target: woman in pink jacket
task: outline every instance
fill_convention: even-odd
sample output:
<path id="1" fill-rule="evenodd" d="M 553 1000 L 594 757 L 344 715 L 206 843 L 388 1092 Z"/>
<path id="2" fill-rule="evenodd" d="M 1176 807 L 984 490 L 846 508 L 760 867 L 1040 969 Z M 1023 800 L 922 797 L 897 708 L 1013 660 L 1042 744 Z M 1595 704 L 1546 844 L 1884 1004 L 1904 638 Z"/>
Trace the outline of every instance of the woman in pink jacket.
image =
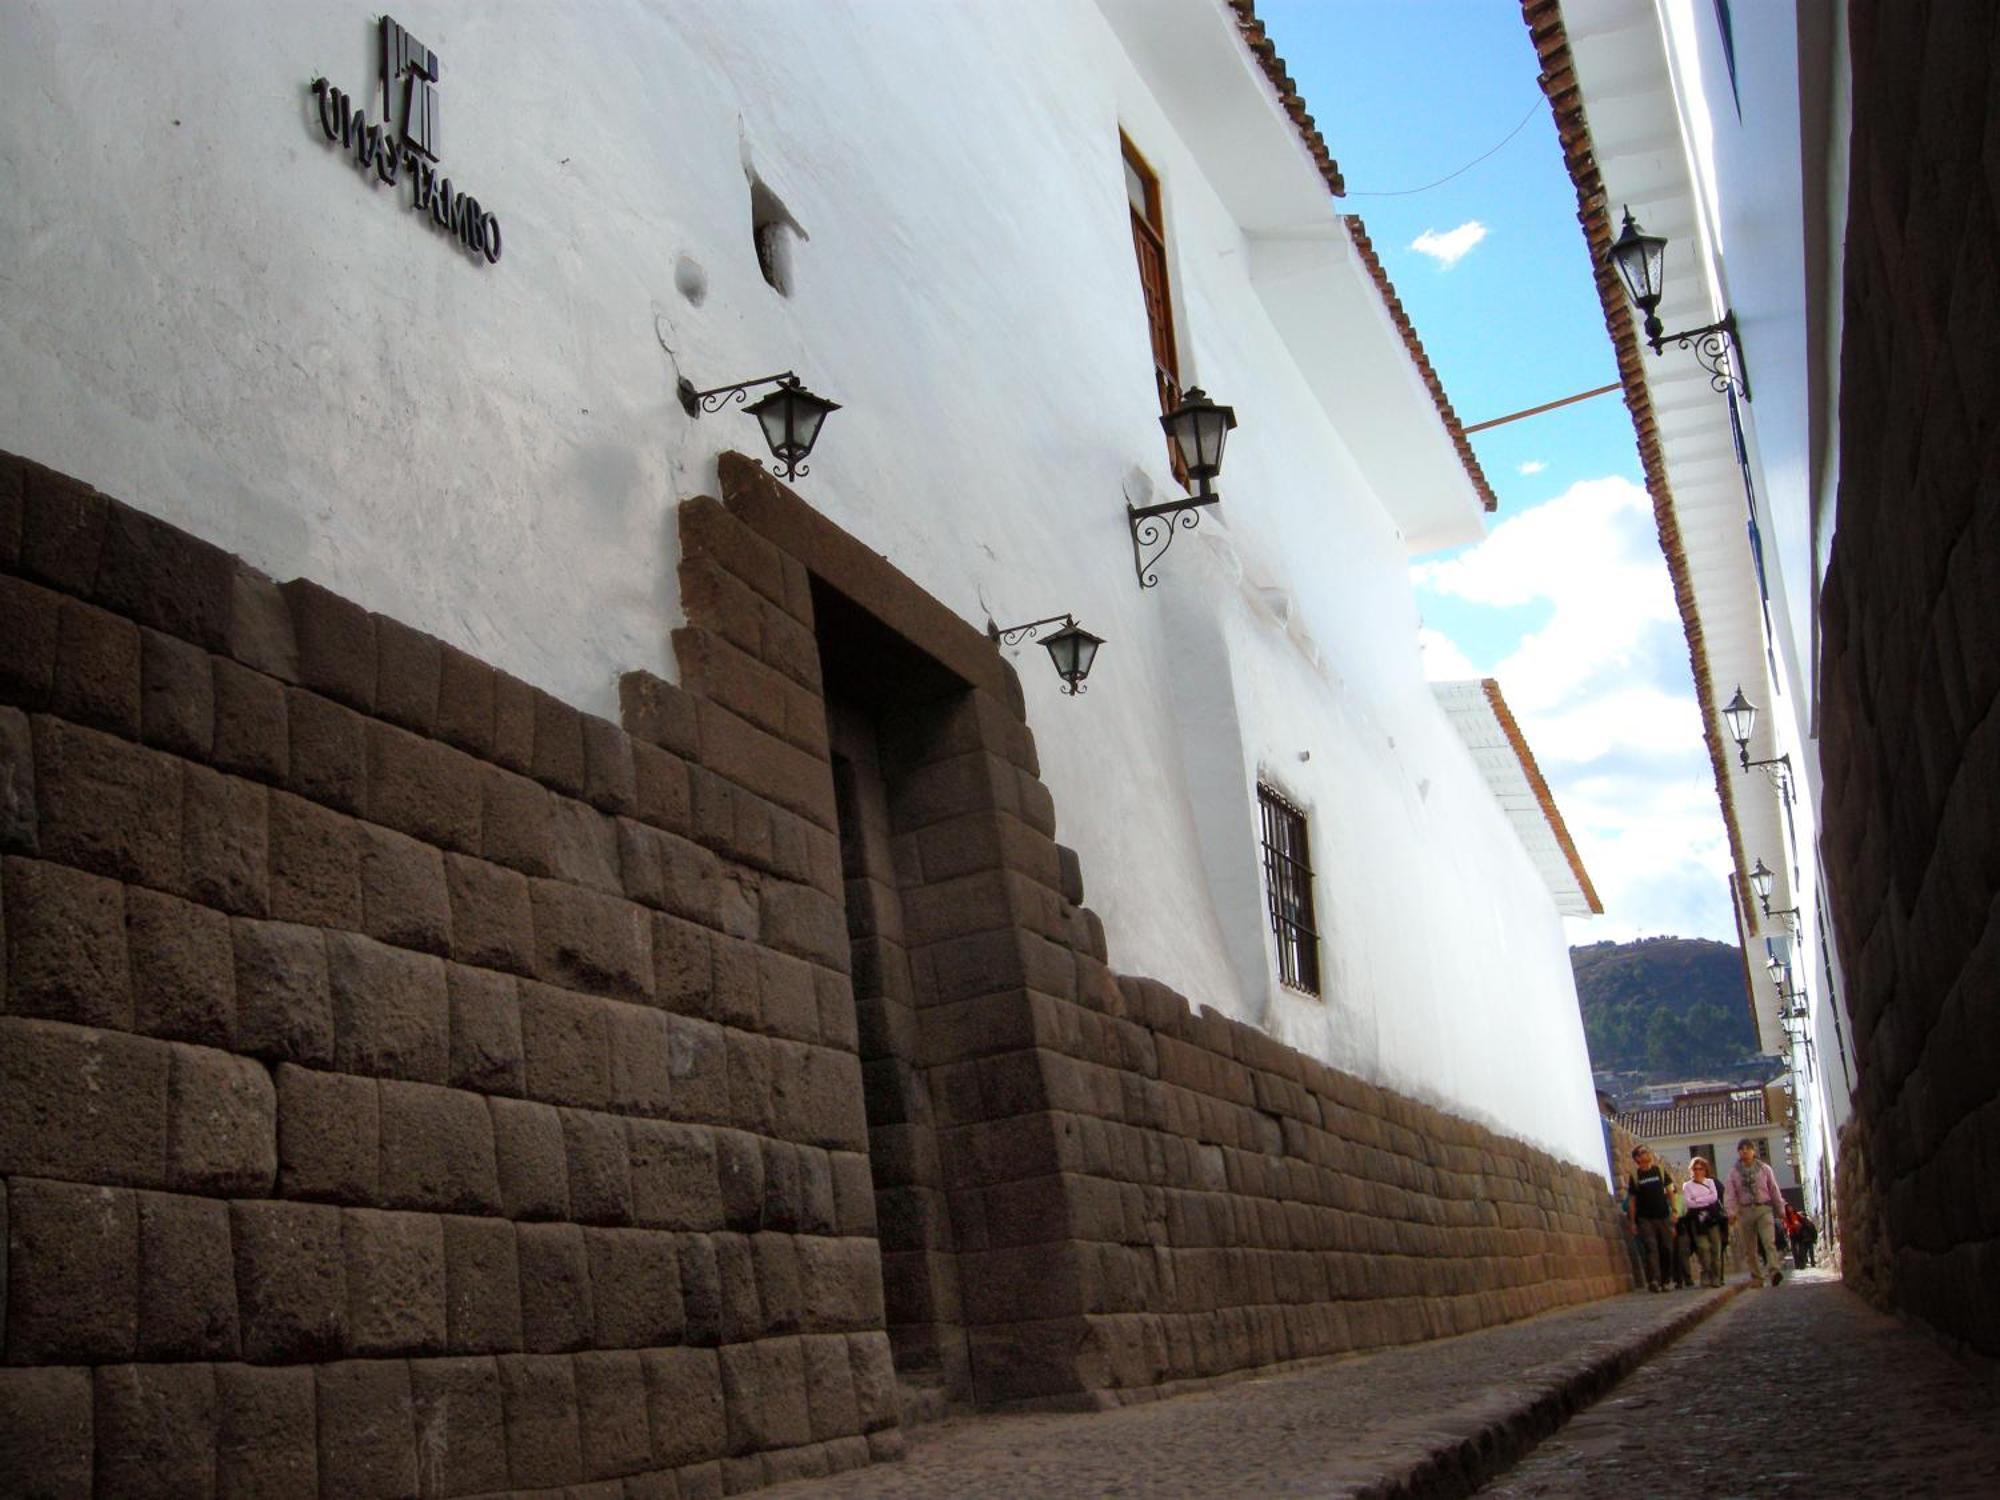
<path id="1" fill-rule="evenodd" d="M 1724 1212 L 1719 1189 L 1710 1174 L 1709 1164 L 1703 1157 L 1695 1156 L 1690 1161 L 1689 1178 L 1682 1186 L 1685 1216 L 1695 1254 L 1701 1265 L 1701 1286 L 1720 1287 L 1724 1282 L 1722 1250 L 1722 1221 Z"/>
<path id="2" fill-rule="evenodd" d="M 1782 1280 L 1775 1243 L 1774 1216 L 1781 1212 L 1785 1203 L 1771 1168 L 1760 1159 L 1754 1142 L 1747 1138 L 1738 1142 L 1737 1161 L 1724 1181 L 1724 1203 L 1729 1221 L 1736 1227 L 1732 1237 L 1738 1239 L 1753 1285 L 1768 1273 L 1770 1286 L 1777 1286 Z"/>

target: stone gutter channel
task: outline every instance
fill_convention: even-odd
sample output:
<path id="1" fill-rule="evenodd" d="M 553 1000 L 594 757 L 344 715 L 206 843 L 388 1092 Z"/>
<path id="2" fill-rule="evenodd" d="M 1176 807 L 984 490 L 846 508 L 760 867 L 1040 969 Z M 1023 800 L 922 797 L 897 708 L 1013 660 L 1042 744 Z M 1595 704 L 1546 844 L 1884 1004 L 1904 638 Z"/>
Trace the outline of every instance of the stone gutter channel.
<path id="1" fill-rule="evenodd" d="M 785 1500 L 908 1500 L 947 1495 L 956 1500 L 1078 1500 L 1113 1495 L 1169 1500 L 1175 1497 L 1351 1497 L 1355 1500 L 1441 1500 L 1474 1494 L 1651 1358 L 1728 1304 L 1742 1285 L 1715 1291 L 1623 1295 L 1448 1339 L 1296 1366 L 1151 1400 L 1134 1390 L 1132 1403 L 1109 1410 L 958 1415 L 909 1430 L 906 1458 L 842 1475 L 778 1486 L 767 1493 Z"/>

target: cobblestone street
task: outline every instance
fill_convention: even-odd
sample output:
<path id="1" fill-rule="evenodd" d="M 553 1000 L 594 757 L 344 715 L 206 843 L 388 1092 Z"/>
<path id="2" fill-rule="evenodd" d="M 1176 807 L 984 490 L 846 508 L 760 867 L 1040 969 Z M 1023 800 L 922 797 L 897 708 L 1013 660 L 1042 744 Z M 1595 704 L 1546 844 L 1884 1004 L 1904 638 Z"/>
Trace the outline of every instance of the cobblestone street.
<path id="1" fill-rule="evenodd" d="M 1749 1292 L 1662 1354 L 1481 1493 L 1502 1500 L 1549 1496 L 1612 1497 L 1664 1492 L 1692 1496 L 1964 1496 L 2000 1495 L 2000 1433 L 1995 1426 L 1996 1392 L 1989 1376 L 1969 1370 L 1927 1339 L 1869 1308 L 1827 1272 L 1806 1272 L 1774 1291 Z"/>
<path id="2" fill-rule="evenodd" d="M 1017 1497 L 1380 1496 L 1466 1493 L 1467 1459 L 1519 1443 L 1592 1365 L 1722 1301 L 1722 1306 L 1480 1493 L 1496 1497 L 1615 1496 L 1667 1492 L 1691 1496 L 1984 1495 L 2000 1494 L 2000 1444 L 1991 1389 L 1932 1343 L 1870 1310 L 1827 1273 L 1809 1273 L 1775 1290 L 1624 1297 L 1477 1334 L 1323 1365 L 1104 1413 L 990 1416 L 915 1429 L 905 1461 L 772 1490 L 787 1500 L 834 1500 L 838 1497 Z"/>

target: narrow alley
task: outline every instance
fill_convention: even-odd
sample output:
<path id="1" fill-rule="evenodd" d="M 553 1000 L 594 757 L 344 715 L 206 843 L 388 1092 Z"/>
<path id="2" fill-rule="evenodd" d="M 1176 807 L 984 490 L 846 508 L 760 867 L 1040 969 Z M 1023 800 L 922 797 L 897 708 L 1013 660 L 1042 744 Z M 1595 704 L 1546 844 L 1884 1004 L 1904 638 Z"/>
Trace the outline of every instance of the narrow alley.
<path id="1" fill-rule="evenodd" d="M 1654 1297 L 1636 1293 L 1457 1338 L 1331 1362 L 1106 1412 L 981 1416 L 912 1429 L 904 1461 L 774 1488 L 786 1500 L 939 1497 L 1243 1497 L 1618 1496 L 1668 1492 L 1693 1496 L 1989 1496 L 2000 1492 L 2000 1439 L 1992 1384 L 1925 1336 L 1869 1308 L 1830 1272 L 1805 1272 L 1775 1290 L 1742 1288 Z"/>

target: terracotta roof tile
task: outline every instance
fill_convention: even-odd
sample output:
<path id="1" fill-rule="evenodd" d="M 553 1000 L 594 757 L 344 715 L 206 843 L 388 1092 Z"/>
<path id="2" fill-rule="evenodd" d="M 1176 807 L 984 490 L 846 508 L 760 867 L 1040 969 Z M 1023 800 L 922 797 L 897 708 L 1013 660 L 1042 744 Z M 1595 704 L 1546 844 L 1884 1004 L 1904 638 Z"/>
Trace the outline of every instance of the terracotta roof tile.
<path id="1" fill-rule="evenodd" d="M 1719 1100 L 1677 1104 L 1620 1112 L 1616 1122 L 1644 1142 L 1682 1136 L 1715 1134 L 1719 1136 L 1782 1123 L 1770 1119 L 1765 1099 L 1760 1090 L 1755 1098 Z M 1717 1141 L 1718 1150 L 1725 1149 L 1723 1142 Z"/>
<path id="2" fill-rule="evenodd" d="M 1432 398 L 1450 438 L 1486 511 L 1496 510 L 1498 501 L 1475 455 L 1463 427 L 1358 215 L 1345 215 L 1345 220 L 1356 246 Z M 1253 0 L 1226 0 L 1235 15 L 1238 32 L 1268 79 L 1300 138 L 1335 198 L 1345 195 L 1344 178 L 1255 9 Z"/>
<path id="3" fill-rule="evenodd" d="M 1644 374 L 1642 347 L 1633 314 L 1608 255 L 1613 236 L 1610 208 L 1597 164 L 1559 0 L 1522 0 L 1522 11 L 1541 64 L 1539 82 L 1550 103 L 1567 167 L 1578 197 L 1578 217 L 1595 269 L 1595 280 L 1655 514 L 1656 525 L 1688 641 L 1693 679 L 1703 716 L 1704 732 L 1736 873 L 1734 888 L 1742 916 L 1748 917 L 1749 882 L 1702 625 L 1660 443 L 1657 422 Z"/>
<path id="4" fill-rule="evenodd" d="M 1272 85 L 1306 148 L 1317 165 L 1332 194 L 1337 197 L 1345 195 L 1344 178 L 1267 32 L 1254 10 L 1254 0 L 1229 0 L 1241 36 Z"/>
<path id="5" fill-rule="evenodd" d="M 1496 679 L 1481 679 L 1481 686 L 1496 718 L 1514 751 L 1544 815 L 1592 913 L 1602 915 L 1603 908 L 1536 760 L 1507 704 Z"/>

